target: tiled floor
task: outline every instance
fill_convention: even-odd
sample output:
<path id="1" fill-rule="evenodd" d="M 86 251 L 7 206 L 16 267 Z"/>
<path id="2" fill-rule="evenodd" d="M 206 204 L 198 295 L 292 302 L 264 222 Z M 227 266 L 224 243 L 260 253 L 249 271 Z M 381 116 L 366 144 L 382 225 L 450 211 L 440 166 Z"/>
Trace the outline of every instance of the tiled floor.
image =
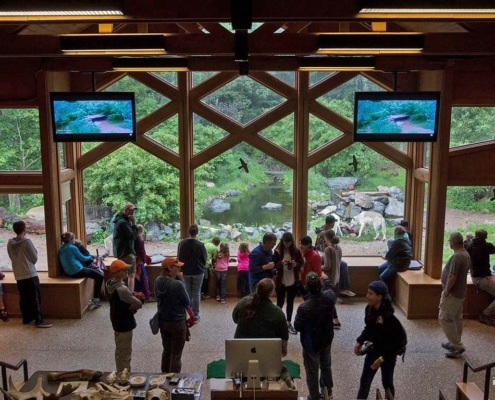
<path id="1" fill-rule="evenodd" d="M 38 329 L 33 326 L 23 326 L 20 319 L 12 319 L 6 323 L 0 322 L 0 360 L 15 364 L 24 357 L 28 360 L 30 373 L 39 370 L 73 370 L 83 368 L 110 371 L 114 369 L 114 353 L 113 332 L 110 324 L 108 302 L 101 308 L 87 313 L 82 320 L 52 320 L 53 329 Z M 465 321 L 463 338 L 466 349 L 465 357 L 453 360 L 445 358 L 440 343 L 445 340 L 437 320 L 406 320 L 399 311 L 398 315 L 408 332 L 409 343 L 404 363 L 398 361 L 396 369 L 396 399 L 421 400 L 437 399 L 440 388 L 448 399 L 455 399 L 455 382 L 462 380 L 462 368 L 465 360 L 470 360 L 475 366 L 495 362 L 495 329 L 471 320 Z M 206 366 L 209 362 L 224 358 L 224 339 L 233 337 L 235 326 L 231 318 L 231 311 L 238 299 L 228 299 L 226 304 L 220 304 L 213 299 L 201 302 L 201 322 L 192 328 L 192 340 L 187 343 L 183 357 L 183 372 L 195 372 L 206 374 Z M 352 353 L 355 339 L 362 329 L 365 303 L 363 299 L 354 299 L 348 304 L 341 304 L 337 306 L 343 329 L 336 331 L 332 350 L 334 389 L 334 398 L 338 400 L 355 399 L 363 360 Z M 132 365 L 134 371 L 159 371 L 160 365 L 161 344 L 160 337 L 151 335 L 148 323 L 156 308 L 156 303 L 146 303 L 137 315 L 138 325 L 135 331 Z M 303 379 L 297 381 L 301 396 L 307 396 L 305 385 L 299 336 L 290 335 L 288 358 L 301 364 Z M 483 373 L 470 374 L 470 380 L 476 381 L 482 388 L 484 377 Z M 206 380 L 202 393 L 202 400 L 210 400 L 209 384 Z M 381 386 L 379 372 L 372 386 L 372 394 Z M 22 371 L 14 373 L 15 379 L 22 380 Z M 490 399 L 495 399 L 495 386 L 491 387 Z"/>

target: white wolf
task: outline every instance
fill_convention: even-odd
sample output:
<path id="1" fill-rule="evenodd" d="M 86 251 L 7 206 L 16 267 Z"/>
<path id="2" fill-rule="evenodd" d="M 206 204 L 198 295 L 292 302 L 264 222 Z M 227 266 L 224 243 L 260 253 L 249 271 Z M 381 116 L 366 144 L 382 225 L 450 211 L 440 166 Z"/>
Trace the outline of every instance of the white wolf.
<path id="1" fill-rule="evenodd" d="M 383 216 L 377 212 L 371 211 L 363 211 L 353 218 L 351 224 L 353 226 L 359 226 L 359 230 L 358 237 L 361 236 L 363 229 L 368 226 L 373 226 L 376 234 L 374 240 L 378 239 L 380 235 L 380 226 L 382 231 L 383 237 L 383 241 L 387 240 L 386 239 L 386 227 L 385 220 Z"/>

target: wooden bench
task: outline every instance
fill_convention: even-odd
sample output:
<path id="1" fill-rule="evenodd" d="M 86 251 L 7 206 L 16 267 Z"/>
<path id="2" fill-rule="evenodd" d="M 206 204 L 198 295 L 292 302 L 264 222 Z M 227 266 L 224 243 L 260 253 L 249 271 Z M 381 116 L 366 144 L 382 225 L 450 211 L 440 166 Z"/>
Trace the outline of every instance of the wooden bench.
<path id="1" fill-rule="evenodd" d="M 423 273 L 423 271 L 413 271 L 409 270 L 397 274 L 396 283 L 396 295 L 395 302 L 396 306 L 402 310 L 408 319 L 431 318 L 438 318 L 438 306 L 442 289 L 440 279 L 435 279 Z M 488 306 L 490 299 L 487 293 L 479 290 L 473 283 L 469 274 L 467 280 L 467 292 L 463 310 L 463 317 L 467 319 L 477 319 L 482 310 Z"/>
<path id="2" fill-rule="evenodd" d="M 44 318 L 80 319 L 88 309 L 90 299 L 92 298 L 94 285 L 93 280 L 85 278 L 73 278 L 66 276 L 62 276 L 54 278 L 49 277 L 47 272 L 37 272 L 40 280 L 42 310 Z M 21 313 L 19 307 L 19 296 L 15 279 L 12 272 L 5 272 L 5 277 L 2 282 L 6 307 L 10 316 L 15 317 L 20 317 Z"/>

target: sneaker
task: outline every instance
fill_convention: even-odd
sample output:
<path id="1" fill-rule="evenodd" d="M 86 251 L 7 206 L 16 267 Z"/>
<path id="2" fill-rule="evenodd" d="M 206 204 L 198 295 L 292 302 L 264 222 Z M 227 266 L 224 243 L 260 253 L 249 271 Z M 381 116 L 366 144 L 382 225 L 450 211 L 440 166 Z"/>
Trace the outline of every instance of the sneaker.
<path id="1" fill-rule="evenodd" d="M 40 323 L 36 323 L 35 326 L 38 328 L 51 328 L 52 326 L 53 325 L 45 321 L 41 321 Z"/>
<path id="2" fill-rule="evenodd" d="M 339 293 L 342 295 L 346 295 L 344 296 L 353 297 L 357 295 L 353 292 L 349 290 L 344 290 Z"/>
<path id="3" fill-rule="evenodd" d="M 490 326 L 495 326 L 495 318 L 493 318 L 484 314 L 485 313 L 481 313 L 478 318 L 478 321 L 482 323 L 483 324 Z"/>
<path id="4" fill-rule="evenodd" d="M 224 299 L 222 299 L 221 302 L 221 304 L 226 304 L 226 300 Z"/>
<path id="5" fill-rule="evenodd" d="M 297 335 L 297 332 L 291 323 L 288 324 L 288 329 L 289 333 L 294 334 L 292 335 Z"/>
<path id="6" fill-rule="evenodd" d="M 336 330 L 340 330 L 341 328 L 341 324 L 340 322 L 338 323 L 334 323 L 333 325 L 333 329 Z"/>
<path id="7" fill-rule="evenodd" d="M 201 296 L 201 300 L 207 300 L 211 298 L 211 296 L 203 294 Z"/>
<path id="8" fill-rule="evenodd" d="M 451 358 L 457 358 L 461 357 L 462 353 L 466 352 L 465 351 L 465 349 L 461 347 L 462 348 L 455 349 L 453 348 L 445 354 L 446 357 Z"/>
<path id="9" fill-rule="evenodd" d="M 220 299 L 221 301 L 220 296 L 216 296 L 216 301 L 220 301 Z"/>
<path id="10" fill-rule="evenodd" d="M 443 342 L 445 343 L 441 343 L 441 347 L 445 349 L 445 350 L 449 350 L 449 351 L 453 350 L 453 349 L 450 343 L 448 342 Z"/>
<path id="11" fill-rule="evenodd" d="M 90 301 L 90 305 L 94 306 L 92 307 L 94 308 L 98 308 L 102 306 L 101 300 L 97 298 L 92 298 Z"/>

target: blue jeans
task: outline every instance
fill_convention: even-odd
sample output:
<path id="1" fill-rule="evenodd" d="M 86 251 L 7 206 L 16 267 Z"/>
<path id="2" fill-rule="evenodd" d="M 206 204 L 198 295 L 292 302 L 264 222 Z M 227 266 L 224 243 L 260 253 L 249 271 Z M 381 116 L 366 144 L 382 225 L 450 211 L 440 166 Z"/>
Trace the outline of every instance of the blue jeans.
<path id="1" fill-rule="evenodd" d="M 350 280 L 348 268 L 348 264 L 345 260 L 341 260 L 340 267 L 340 271 L 339 290 L 341 291 L 346 290 L 350 290 L 351 284 L 350 285 Z"/>
<path id="2" fill-rule="evenodd" d="M 386 261 L 378 267 L 378 269 L 380 280 L 387 284 L 390 290 L 390 284 L 392 280 L 397 274 L 397 269 L 391 265 L 388 261 Z"/>
<path id="3" fill-rule="evenodd" d="M 295 284 L 290 286 L 286 286 L 282 284 L 276 288 L 277 306 L 282 309 L 284 305 L 286 295 L 287 295 L 286 314 L 286 318 L 288 322 L 291 322 L 293 311 L 294 301 L 297 291 L 297 287 Z"/>
<path id="4" fill-rule="evenodd" d="M 250 272 L 241 270 L 242 271 L 238 271 L 237 286 L 238 290 L 240 291 L 241 297 L 241 298 L 246 296 L 250 294 L 249 277 L 249 273 Z"/>
<path id="5" fill-rule="evenodd" d="M 93 298 L 100 298 L 101 294 L 101 290 L 104 278 L 104 275 L 97 269 L 93 268 L 89 268 L 83 267 L 80 271 L 70 277 L 79 278 L 84 278 L 86 277 L 94 280 L 94 287 Z"/>
<path id="6" fill-rule="evenodd" d="M 197 275 L 184 275 L 183 278 L 186 290 L 191 302 L 191 307 L 194 312 L 195 317 L 199 318 L 199 308 L 201 297 L 201 289 L 204 273 Z"/>
<path id="7" fill-rule="evenodd" d="M 328 395 L 332 394 L 333 383 L 331 365 L 331 344 L 318 351 L 314 352 L 309 352 L 303 348 L 303 357 L 306 374 L 306 378 L 309 394 L 308 400 L 310 397 L 312 400 L 319 399 L 320 395 L 320 387 L 322 388 L 327 387 Z M 321 369 L 321 375 L 319 375 Z"/>
<path id="8" fill-rule="evenodd" d="M 371 369 L 371 366 L 379 356 L 379 354 L 375 352 L 370 352 L 365 357 L 365 359 L 362 374 L 360 380 L 360 385 L 357 397 L 357 399 L 367 399 L 373 379 L 378 369 L 375 370 Z M 382 384 L 385 391 L 389 390 L 391 394 L 395 397 L 395 390 L 393 380 L 394 371 L 396 363 L 396 357 L 394 356 L 391 358 L 386 358 L 384 362 L 380 366 L 382 378 Z"/>
<path id="9" fill-rule="evenodd" d="M 222 300 L 226 299 L 226 291 L 227 293 L 226 287 L 227 275 L 227 271 L 215 271 L 217 281 L 216 294 L 218 298 L 219 296 Z"/>

